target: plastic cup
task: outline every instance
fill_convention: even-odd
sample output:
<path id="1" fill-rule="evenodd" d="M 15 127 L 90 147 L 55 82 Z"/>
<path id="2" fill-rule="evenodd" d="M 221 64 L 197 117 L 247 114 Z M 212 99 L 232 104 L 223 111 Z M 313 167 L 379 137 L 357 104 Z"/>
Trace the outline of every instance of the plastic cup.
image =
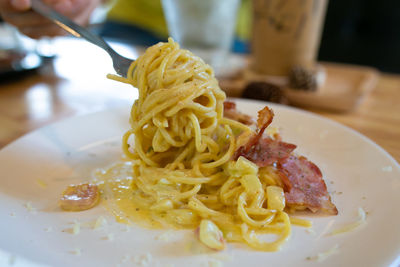
<path id="1" fill-rule="evenodd" d="M 252 44 L 252 58 L 251 71 L 261 75 L 280 76 L 287 76 L 290 70 L 294 66 L 299 66 L 311 70 L 315 69 L 317 52 L 319 48 L 321 33 L 323 26 L 327 4 L 328 0 L 253 0 L 253 21 Z"/>
<path id="2" fill-rule="evenodd" d="M 163 9 L 165 15 L 170 36 L 181 45 L 181 47 L 191 51 L 213 67 L 216 72 L 221 68 L 230 50 L 233 40 L 236 23 L 236 16 L 240 0 L 162 0 Z"/>

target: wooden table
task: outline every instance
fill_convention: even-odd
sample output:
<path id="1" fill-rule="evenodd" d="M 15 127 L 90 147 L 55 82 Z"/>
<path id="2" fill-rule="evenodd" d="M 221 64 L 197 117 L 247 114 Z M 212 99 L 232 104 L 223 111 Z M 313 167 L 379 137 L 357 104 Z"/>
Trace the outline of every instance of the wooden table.
<path id="1" fill-rule="evenodd" d="M 113 72 L 110 59 L 100 50 L 91 45 L 72 39 L 62 38 L 53 42 L 57 55 L 53 63 L 46 66 L 38 72 L 13 81 L 0 83 L 0 148 L 5 146 L 25 134 L 40 127 L 65 118 L 124 105 L 130 105 L 137 96 L 136 90 L 127 85 L 116 83 L 105 78 L 106 73 Z M 348 126 L 368 137 L 389 152 L 400 163 L 400 75 L 382 74 L 376 87 L 356 110 L 348 113 L 334 113 L 313 109 L 309 110 Z"/>

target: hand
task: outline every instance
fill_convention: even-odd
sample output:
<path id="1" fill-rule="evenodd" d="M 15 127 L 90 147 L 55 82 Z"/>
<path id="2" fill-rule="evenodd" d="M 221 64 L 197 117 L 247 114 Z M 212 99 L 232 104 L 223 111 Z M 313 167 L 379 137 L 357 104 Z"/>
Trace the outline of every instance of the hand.
<path id="1" fill-rule="evenodd" d="M 0 0 L 0 15 L 3 20 L 17 27 L 21 33 L 36 39 L 45 36 L 51 37 L 66 34 L 66 32 L 58 26 L 49 20 L 31 10 L 31 0 Z M 87 24 L 91 13 L 101 0 L 41 0 L 45 3 L 60 13 L 68 17 L 78 24 L 83 25 Z"/>

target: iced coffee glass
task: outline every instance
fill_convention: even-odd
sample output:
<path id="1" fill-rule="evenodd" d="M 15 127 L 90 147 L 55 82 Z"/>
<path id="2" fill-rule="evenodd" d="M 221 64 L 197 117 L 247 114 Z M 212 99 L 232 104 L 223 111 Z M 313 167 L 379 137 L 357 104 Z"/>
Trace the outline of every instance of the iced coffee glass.
<path id="1" fill-rule="evenodd" d="M 168 27 L 170 36 L 181 45 L 182 48 L 188 49 L 202 58 L 205 62 L 209 64 L 218 72 L 218 69 L 221 68 L 225 59 L 228 54 L 232 44 L 236 22 L 236 15 L 240 0 L 162 0 L 162 4 Z"/>
<path id="2" fill-rule="evenodd" d="M 320 38 L 324 20 L 327 3 L 328 0 L 253 0 L 253 21 L 252 48 L 253 62 L 251 66 L 251 70 L 258 74 L 276 76 L 287 76 L 290 70 L 294 66 L 300 66 L 306 69 L 311 69 L 315 68 L 316 60 L 316 56 L 319 48 Z"/>

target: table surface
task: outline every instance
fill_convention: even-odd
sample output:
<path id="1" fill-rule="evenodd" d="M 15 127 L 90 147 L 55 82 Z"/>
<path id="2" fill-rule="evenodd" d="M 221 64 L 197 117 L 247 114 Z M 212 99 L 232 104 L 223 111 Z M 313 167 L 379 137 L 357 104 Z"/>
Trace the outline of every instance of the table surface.
<path id="1" fill-rule="evenodd" d="M 125 105 L 130 105 L 137 96 L 136 90 L 130 86 L 116 83 L 105 78 L 105 73 L 113 73 L 111 66 L 111 61 L 105 53 L 94 46 L 69 38 L 61 38 L 52 42 L 52 47 L 57 55 L 52 64 L 48 64 L 39 70 L 14 80 L 0 83 L 0 149 L 25 134 L 38 128 L 62 119 L 70 117 Z M 356 110 L 344 113 L 336 113 L 314 109 L 307 109 L 310 111 L 348 126 L 368 137 L 387 151 L 400 163 L 400 75 L 381 74 L 377 85 Z M 134 57 L 137 52 L 125 50 L 125 54 Z M 119 52 L 126 47 L 120 46 Z"/>

